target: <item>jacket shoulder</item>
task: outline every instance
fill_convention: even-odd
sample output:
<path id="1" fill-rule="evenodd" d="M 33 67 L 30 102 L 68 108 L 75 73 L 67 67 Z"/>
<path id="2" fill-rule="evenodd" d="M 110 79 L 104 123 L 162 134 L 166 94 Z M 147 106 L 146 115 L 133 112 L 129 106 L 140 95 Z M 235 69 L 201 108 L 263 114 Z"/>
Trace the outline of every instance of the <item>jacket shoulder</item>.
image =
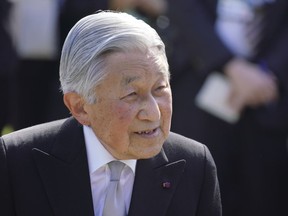
<path id="1" fill-rule="evenodd" d="M 42 146 L 40 147 L 48 147 L 47 144 L 51 143 L 56 136 L 56 135 L 59 131 L 65 119 L 61 119 L 63 120 L 58 120 L 50 122 L 37 125 L 16 131 L 3 136 L 2 139 L 3 143 L 8 151 L 12 150 L 13 149 L 19 149 L 24 150 L 25 148 L 30 149 Z"/>
<path id="2" fill-rule="evenodd" d="M 177 153 L 182 154 L 195 155 L 195 156 L 199 155 L 203 155 L 205 150 L 207 147 L 203 144 L 197 141 L 192 139 L 176 133 L 170 132 L 169 136 L 164 145 L 165 152 L 170 152 L 177 151 Z"/>
<path id="3" fill-rule="evenodd" d="M 213 158 L 209 150 L 206 145 L 199 142 L 176 133 L 170 132 L 169 136 L 165 143 L 164 142 L 163 148 L 167 157 L 170 161 L 174 161 L 184 159 L 189 164 L 193 163 L 198 164 L 198 163 L 202 164 L 206 164 L 207 163 L 213 165 L 211 166 L 215 166 L 215 163 Z"/>

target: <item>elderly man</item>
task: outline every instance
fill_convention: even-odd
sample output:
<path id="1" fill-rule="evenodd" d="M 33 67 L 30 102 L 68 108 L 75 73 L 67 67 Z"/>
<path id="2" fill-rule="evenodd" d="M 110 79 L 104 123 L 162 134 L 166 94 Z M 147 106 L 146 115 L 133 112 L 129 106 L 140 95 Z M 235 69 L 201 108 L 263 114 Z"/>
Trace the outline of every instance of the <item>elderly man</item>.
<path id="1" fill-rule="evenodd" d="M 172 102 L 168 66 L 164 45 L 155 30 L 143 22 L 125 13 L 101 12 L 81 19 L 70 31 L 64 44 L 60 64 L 60 79 L 64 96 L 64 102 L 72 114 L 71 118 L 35 126 L 4 136 L 0 139 L 0 201 L 1 205 L 0 214 L 5 216 L 14 215 L 44 216 L 48 215 L 123 216 L 170 216 L 174 215 L 205 216 L 221 216 L 221 205 L 215 164 L 208 149 L 198 142 L 170 132 L 170 124 L 172 112 Z M 114 190 L 116 184 L 119 190 Z"/>

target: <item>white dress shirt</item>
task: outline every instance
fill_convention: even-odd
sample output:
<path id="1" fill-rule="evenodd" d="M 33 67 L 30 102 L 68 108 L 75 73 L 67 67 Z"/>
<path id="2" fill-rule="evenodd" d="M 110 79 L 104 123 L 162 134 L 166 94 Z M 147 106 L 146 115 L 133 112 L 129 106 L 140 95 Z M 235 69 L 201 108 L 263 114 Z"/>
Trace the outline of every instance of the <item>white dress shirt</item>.
<path id="1" fill-rule="evenodd" d="M 249 57 L 253 56 L 255 51 L 252 43 L 252 46 L 247 37 L 247 23 L 253 23 L 256 18 L 262 15 L 256 13 L 255 9 L 260 7 L 265 4 L 271 4 L 276 0 L 219 0 L 217 8 L 217 19 L 215 25 L 216 30 L 223 43 L 237 56 L 244 57 Z M 254 31 L 257 31 L 257 26 L 256 25 Z"/>
<path id="2" fill-rule="evenodd" d="M 218 18 L 215 25 L 216 30 L 222 41 L 230 50 L 234 55 L 244 57 L 249 57 L 253 55 L 253 50 L 251 46 L 247 40 L 245 34 L 245 27 L 247 23 L 254 19 L 254 14 L 252 8 L 248 5 L 246 1 L 240 0 L 218 0 Z"/>
<path id="3" fill-rule="evenodd" d="M 83 126 L 84 135 L 87 153 L 89 170 L 93 201 L 94 211 L 95 216 L 102 216 L 102 215 L 107 188 L 110 180 L 110 172 L 109 168 L 107 164 L 111 161 L 116 160 L 103 146 L 98 139 L 91 128 L 87 126 Z M 125 197 L 126 215 L 128 214 L 131 198 L 133 185 L 134 181 L 136 164 L 136 160 L 120 160 L 126 164 L 122 172 L 120 180 L 120 186 L 124 188 L 125 193 Z"/>

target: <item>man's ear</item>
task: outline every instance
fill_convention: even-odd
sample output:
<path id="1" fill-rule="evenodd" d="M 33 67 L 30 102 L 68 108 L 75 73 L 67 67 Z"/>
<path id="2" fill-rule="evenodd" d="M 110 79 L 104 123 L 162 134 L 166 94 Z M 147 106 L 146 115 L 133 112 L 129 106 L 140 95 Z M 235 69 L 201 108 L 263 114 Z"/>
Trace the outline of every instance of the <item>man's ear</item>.
<path id="1" fill-rule="evenodd" d="M 80 95 L 76 93 L 72 92 L 68 92 L 70 93 L 65 93 L 63 97 L 64 103 L 71 113 L 78 121 L 80 123 L 83 125 L 85 125 L 89 124 L 88 115 L 86 111 L 84 109 L 85 102 L 84 98 Z"/>

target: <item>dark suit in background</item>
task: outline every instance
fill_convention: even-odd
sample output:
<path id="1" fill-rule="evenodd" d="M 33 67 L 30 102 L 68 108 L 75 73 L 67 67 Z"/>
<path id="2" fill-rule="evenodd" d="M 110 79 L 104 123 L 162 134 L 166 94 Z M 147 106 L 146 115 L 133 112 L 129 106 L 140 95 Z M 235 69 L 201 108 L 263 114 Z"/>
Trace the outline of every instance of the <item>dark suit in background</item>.
<path id="1" fill-rule="evenodd" d="M 74 118 L 70 118 L 34 127 L 7 135 L 0 139 L 0 206 L 0 213 L 5 216 L 22 215 L 36 216 L 55 215 L 63 216 L 80 215 L 90 216 L 94 215 L 87 158 L 82 126 Z M 133 191 L 128 216 L 173 216 L 177 215 L 186 216 L 221 216 L 221 210 L 218 184 L 215 165 L 209 151 L 205 146 L 187 138 L 171 133 L 160 153 L 151 159 L 139 160 L 137 164 Z M 164 188 L 163 183 L 170 184 Z"/>
<path id="2" fill-rule="evenodd" d="M 8 25 L 8 21 L 10 13 L 11 5 L 7 0 L 1 0 L 0 3 L 0 83 L 1 81 L 0 88 L 1 107 L 0 112 L 0 134 L 3 127 L 7 124 L 14 126 L 16 121 L 15 116 L 16 115 L 15 110 L 16 93 L 15 76 L 15 71 L 17 63 L 17 56 L 12 43 L 11 37 L 7 29 Z"/>
<path id="3" fill-rule="evenodd" d="M 164 36 L 168 38 L 167 49 L 172 76 L 173 108 L 172 130 L 207 144 L 213 155 L 219 171 L 219 178 L 221 190 L 223 197 L 223 212 L 225 216 L 238 215 L 246 216 L 287 215 L 287 151 L 286 147 L 288 126 L 288 97 L 287 93 L 288 71 L 288 57 L 287 53 L 288 41 L 288 2 L 284 0 L 277 0 L 267 7 L 262 38 L 259 44 L 258 51 L 250 61 L 257 62 L 263 59 L 275 74 L 278 80 L 280 95 L 278 102 L 270 106 L 262 106 L 255 109 L 246 108 L 238 124 L 231 125 L 209 114 L 195 106 L 195 98 L 208 74 L 214 71 L 221 71 L 223 66 L 234 56 L 229 49 L 223 44 L 215 31 L 216 10 L 217 0 L 181 0 L 176 2 L 172 0 L 169 3 L 170 9 L 167 15 L 170 20 L 170 27 Z"/>

